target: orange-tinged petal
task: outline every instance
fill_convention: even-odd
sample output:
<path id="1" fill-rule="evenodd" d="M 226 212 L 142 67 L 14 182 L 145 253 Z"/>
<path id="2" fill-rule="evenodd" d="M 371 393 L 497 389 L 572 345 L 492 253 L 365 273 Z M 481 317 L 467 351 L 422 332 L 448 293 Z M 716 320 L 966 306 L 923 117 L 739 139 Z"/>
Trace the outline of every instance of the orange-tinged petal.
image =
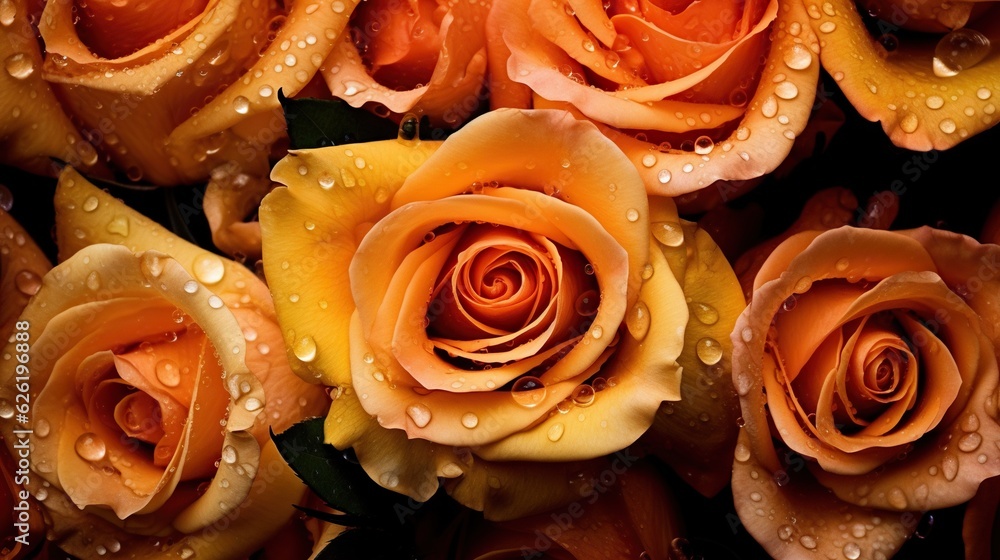
<path id="1" fill-rule="evenodd" d="M 140 6 L 136 6 L 136 2 L 113 2 L 109 0 L 87 1 L 79 7 L 80 19 L 75 26 L 82 42 L 93 52 L 99 56 L 110 59 L 124 57 L 166 36 L 198 15 L 204 10 L 207 0 L 186 0 L 179 2 L 147 2 Z"/>
<path id="2" fill-rule="evenodd" d="M 18 317 L 30 298 L 41 287 L 41 279 L 51 268 L 51 264 L 34 241 L 13 217 L 4 210 L 0 210 L 0 266 L 0 326 L 0 335 L 5 336 L 11 332 Z"/>
<path id="3" fill-rule="evenodd" d="M 815 0 L 806 0 L 805 5 L 813 19 L 809 22 L 821 40 L 821 58 L 823 66 L 834 78 L 856 109 L 867 119 L 881 122 L 884 131 L 897 146 L 915 150 L 947 149 L 967 138 L 991 127 L 996 119 L 994 93 L 1000 90 L 1000 74 L 997 70 L 1000 58 L 990 55 L 979 63 L 952 76 L 936 76 L 933 62 L 936 44 L 943 35 L 933 33 L 925 36 L 907 35 L 889 54 L 867 30 L 853 1 L 841 0 L 826 3 Z M 984 34 L 995 43 L 1000 40 L 1000 10 L 990 9 L 980 17 L 968 23 L 968 27 Z"/>
<path id="4" fill-rule="evenodd" d="M 251 176 L 244 173 L 233 173 L 229 167 L 220 167 L 213 171 L 202 202 L 205 215 L 212 233 L 213 244 L 227 254 L 235 256 L 239 255 L 253 262 L 261 258 L 261 236 L 259 223 L 255 221 L 243 221 L 249 216 L 255 213 L 263 196 L 274 186 L 269 179 Z"/>
<path id="5" fill-rule="evenodd" d="M 52 159 L 97 170 L 98 155 L 93 146 L 81 137 L 60 105 L 49 84 L 42 77 L 43 57 L 32 25 L 29 20 L 32 3 L 27 0 L 11 0 L 4 5 L 3 22 L 3 39 L 0 43 L 0 57 L 6 66 L 0 74 L 0 136 L 0 159 L 4 164 L 18 166 L 37 174 L 54 175 L 59 171 Z"/>

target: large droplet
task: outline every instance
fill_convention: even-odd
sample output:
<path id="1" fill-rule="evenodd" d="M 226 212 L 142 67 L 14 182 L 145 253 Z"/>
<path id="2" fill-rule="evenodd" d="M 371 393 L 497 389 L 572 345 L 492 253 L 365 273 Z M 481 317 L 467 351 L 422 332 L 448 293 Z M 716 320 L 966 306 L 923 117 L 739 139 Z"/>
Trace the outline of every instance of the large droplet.
<path id="1" fill-rule="evenodd" d="M 99 201 L 96 197 L 90 196 L 83 202 L 82 207 L 85 212 L 92 212 L 97 209 L 99 205 Z"/>
<path id="2" fill-rule="evenodd" d="M 9 26 L 13 23 L 16 15 L 16 6 L 12 0 L 0 0 L 0 25 Z"/>
<path id="3" fill-rule="evenodd" d="M 102 439 L 96 434 L 88 432 L 79 436 L 75 443 L 75 451 L 81 458 L 87 461 L 98 461 L 104 458 L 106 454 L 106 446 Z"/>
<path id="4" fill-rule="evenodd" d="M 555 423 L 548 429 L 547 433 L 547 437 L 550 441 L 554 442 L 559 441 L 564 434 L 565 428 L 564 424 L 560 423 Z"/>
<path id="5" fill-rule="evenodd" d="M 177 387 L 180 383 L 180 369 L 175 361 L 167 359 L 159 361 L 155 367 L 155 371 L 157 379 L 160 383 L 167 387 Z"/>
<path id="6" fill-rule="evenodd" d="M 647 336 L 651 322 L 649 310 L 648 306 L 643 302 L 639 301 L 631 308 L 625 318 L 626 326 L 629 332 L 637 341 L 641 341 Z"/>
<path id="7" fill-rule="evenodd" d="M 33 296 L 40 289 L 42 281 L 40 277 L 32 271 L 26 270 L 21 270 L 15 277 L 15 285 L 20 292 L 27 296 Z"/>
<path id="8" fill-rule="evenodd" d="M 420 428 L 427 426 L 431 419 L 432 415 L 430 410 L 427 406 L 418 403 L 410 405 L 406 410 L 407 415 L 411 418 L 416 426 Z"/>
<path id="9" fill-rule="evenodd" d="M 310 362 L 315 359 L 317 351 L 317 346 L 314 339 L 308 335 L 298 340 L 293 347 L 293 353 L 298 359 L 304 362 Z"/>
<path id="10" fill-rule="evenodd" d="M 713 325 L 719 320 L 719 312 L 712 306 L 708 304 L 699 302 L 690 303 L 690 308 L 697 320 L 706 325 Z"/>
<path id="11" fill-rule="evenodd" d="M 678 247 L 684 242 L 684 235 L 683 230 L 678 222 L 669 221 L 663 222 L 655 222 L 651 224 L 652 233 L 655 239 L 664 245 L 670 247 Z"/>
<path id="12" fill-rule="evenodd" d="M 128 236 L 130 227 L 129 220 L 125 215 L 119 215 L 110 221 L 106 227 L 106 230 L 110 233 L 117 234 L 123 236 Z"/>
<path id="13" fill-rule="evenodd" d="M 963 70 L 969 69 L 979 63 L 989 54 L 991 47 L 989 38 L 978 31 L 966 28 L 960 28 L 949 33 L 940 39 L 936 46 L 933 61 L 933 69 L 936 76 L 943 77 L 948 77 L 956 75 Z"/>
<path id="14" fill-rule="evenodd" d="M 808 49 L 803 44 L 795 44 L 784 52 L 783 59 L 786 65 L 790 68 L 796 70 L 804 70 L 810 66 L 812 61 L 812 56 Z"/>
<path id="15" fill-rule="evenodd" d="M 844 545 L 842 551 L 844 556 L 849 560 L 856 560 L 860 557 L 861 553 L 860 547 L 855 543 L 851 542 Z"/>
<path id="16" fill-rule="evenodd" d="M 249 113 L 250 103 L 247 97 L 241 96 L 237 96 L 233 101 L 233 108 L 236 113 L 241 114 L 245 114 Z"/>
<path id="17" fill-rule="evenodd" d="M 573 403 L 577 406 L 584 407 L 590 406 L 594 401 L 596 397 L 596 392 L 592 386 L 584 384 L 585 385 L 580 385 L 573 391 L 572 398 Z"/>
<path id="18" fill-rule="evenodd" d="M 223 278 L 225 271 L 225 267 L 221 258 L 213 254 L 205 254 L 196 258 L 193 264 L 193 271 L 196 278 L 205 285 L 211 285 L 219 282 Z"/>
<path id="19" fill-rule="evenodd" d="M 543 383 L 538 377 L 526 376 L 517 379 L 513 384 L 511 390 L 511 394 L 515 402 L 520 405 L 527 408 L 533 408 L 542 402 L 546 398 L 547 390 Z"/>
<path id="20" fill-rule="evenodd" d="M 958 458 L 954 455 L 949 453 L 942 459 L 941 470 L 946 480 L 951 481 L 956 478 L 959 467 L 959 463 Z"/>
<path id="21" fill-rule="evenodd" d="M 13 417 L 15 413 L 15 409 L 9 401 L 5 400 L 0 400 L 0 418 L 9 419 Z"/>
<path id="22" fill-rule="evenodd" d="M 722 359 L 723 353 L 722 347 L 718 341 L 709 337 L 705 337 L 698 341 L 696 345 L 696 353 L 700 361 L 707 365 L 713 365 L 717 363 Z"/>
<path id="23" fill-rule="evenodd" d="M 461 424 L 465 427 L 469 429 L 473 429 L 478 426 L 479 420 L 478 416 L 474 413 L 468 412 L 462 416 L 461 420 Z"/>
<path id="24" fill-rule="evenodd" d="M 30 76 L 34 71 L 34 65 L 32 59 L 26 54 L 22 53 L 18 53 L 10 56 L 6 59 L 5 64 L 6 70 L 11 77 L 22 80 Z"/>

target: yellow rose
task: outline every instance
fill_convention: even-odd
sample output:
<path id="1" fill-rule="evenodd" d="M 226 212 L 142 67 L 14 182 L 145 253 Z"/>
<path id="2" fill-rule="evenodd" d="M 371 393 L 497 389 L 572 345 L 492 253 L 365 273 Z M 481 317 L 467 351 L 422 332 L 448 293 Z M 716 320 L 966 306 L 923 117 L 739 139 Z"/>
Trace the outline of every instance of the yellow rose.
<path id="1" fill-rule="evenodd" d="M 456 499 L 497 519 L 546 510 L 576 494 L 573 464 L 627 448 L 651 426 L 662 401 L 680 398 L 681 368 L 695 380 L 701 369 L 720 362 L 725 348 L 715 339 L 688 339 L 689 311 L 672 260 L 695 259 L 715 244 L 684 244 L 700 235 L 682 225 L 670 199 L 646 196 L 642 179 L 626 158 L 596 127 L 562 111 L 500 110 L 474 120 L 443 143 L 394 141 L 295 151 L 276 165 L 271 178 L 286 185 L 265 197 L 260 212 L 264 241 L 264 264 L 294 369 L 302 376 L 337 388 L 326 424 L 326 440 L 339 448 L 353 447 L 365 471 L 381 485 L 423 501 L 432 496 L 442 476 Z M 723 259 L 716 269 L 718 279 L 703 286 L 723 286 L 732 275 Z M 694 356 L 700 340 L 705 362 Z"/>
<path id="2" fill-rule="evenodd" d="M 30 410 L 1 424 L 8 447 L 25 436 L 32 442 L 29 488 L 50 516 L 52 536 L 61 548 L 79 557 L 122 550 L 143 557 L 239 557 L 251 552 L 288 520 L 304 489 L 271 444 L 268 429 L 280 431 L 302 417 L 317 414 L 326 404 L 322 391 L 293 377 L 280 350 L 281 340 L 267 288 L 247 269 L 181 240 L 92 185 L 70 168 L 65 170 L 56 191 L 57 235 L 61 262 L 36 283 L 37 292 L 20 315 L 0 363 L 0 400 L 27 400 Z"/>

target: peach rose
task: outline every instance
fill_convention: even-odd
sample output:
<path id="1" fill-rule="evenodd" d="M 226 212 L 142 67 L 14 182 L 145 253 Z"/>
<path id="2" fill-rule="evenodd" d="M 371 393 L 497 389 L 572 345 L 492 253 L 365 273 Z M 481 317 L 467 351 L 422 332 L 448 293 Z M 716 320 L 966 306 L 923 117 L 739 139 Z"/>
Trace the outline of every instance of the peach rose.
<path id="1" fill-rule="evenodd" d="M 39 20 L 39 30 L 46 49 L 45 60 L 37 72 L 54 87 L 63 104 L 101 154 L 132 179 L 167 185 L 203 180 L 221 163 L 233 162 L 246 171 L 266 175 L 270 148 L 286 132 L 277 97 L 279 88 L 290 97 L 307 87 L 346 25 L 355 0 L 325 0 L 289 3 L 285 9 L 275 2 L 246 2 L 238 0 L 185 0 L 179 4 L 146 0 L 93 0 L 82 4 L 60 1 L 47 1 Z"/>
<path id="2" fill-rule="evenodd" d="M 776 0 L 689 2 L 656 2 L 649 0 L 584 1 L 502 0 L 495 3 L 488 24 L 493 107 L 562 107 L 598 124 L 640 170 L 650 192 L 675 196 L 701 189 L 719 180 L 754 180 L 777 167 L 789 153 L 795 139 L 804 129 L 813 105 L 819 69 L 815 59 L 820 47 L 799 2 Z"/>
<path id="3" fill-rule="evenodd" d="M 844 227 L 826 232 L 809 231 L 793 235 L 776 247 L 755 277 L 751 302 L 733 330 L 733 381 L 741 399 L 744 424 L 735 453 L 733 490 L 739 517 L 753 536 L 776 558 L 795 558 L 811 553 L 852 558 L 890 557 L 915 529 L 921 512 L 955 505 L 970 499 L 984 479 L 1000 474 L 1000 456 L 992 442 L 1000 438 L 997 407 L 998 387 L 996 297 L 1000 275 L 1000 247 L 980 244 L 966 236 L 928 228 L 891 232 Z"/>
<path id="4" fill-rule="evenodd" d="M 356 107 L 368 106 L 377 114 L 398 119 L 408 112 L 428 117 L 432 125 L 456 128 L 478 109 L 485 99 L 486 50 L 485 24 L 490 2 L 483 0 L 464 2 L 447 2 L 443 0 L 369 0 L 360 4 L 352 14 L 347 30 L 339 39 L 331 55 L 325 62 L 322 74 L 333 95 Z"/>
<path id="5" fill-rule="evenodd" d="M 993 2 L 953 2 L 934 0 L 915 2 L 907 0 L 805 0 L 809 23 L 820 38 L 822 66 L 830 73 L 858 112 L 870 121 L 880 121 L 885 132 L 895 145 L 914 150 L 947 149 L 994 125 L 997 119 L 995 94 L 1000 91 L 1000 59 L 991 52 L 991 44 L 1000 41 L 1000 11 Z"/>
<path id="6" fill-rule="evenodd" d="M 295 151 L 276 165 L 272 179 L 289 186 L 273 190 L 260 206 L 265 268 L 295 370 L 336 389 L 326 425 L 326 440 L 339 448 L 352 447 L 366 472 L 381 485 L 422 501 L 432 496 L 443 477 L 453 497 L 493 518 L 511 518 L 544 511 L 573 498 L 575 464 L 626 448 L 649 428 L 662 402 L 680 398 L 681 368 L 698 376 L 694 344 L 684 344 L 690 312 L 670 258 L 696 260 L 705 246 L 683 244 L 698 233 L 683 228 L 670 199 L 646 196 L 641 178 L 625 157 L 597 128 L 562 111 L 500 110 L 475 119 L 443 143 L 392 141 Z M 715 339 L 703 341 L 713 365 L 721 360 L 723 349 Z"/>
<path id="7" fill-rule="evenodd" d="M 305 489 L 281 459 L 269 437 L 268 428 L 278 431 L 325 408 L 323 391 L 294 377 L 280 350 L 281 340 L 267 288 L 247 269 L 187 243 L 128 208 L 67 167 L 60 179 L 55 202 L 60 264 L 43 276 L 20 277 L 19 290 L 37 291 L 18 318 L 0 364 L 0 402 L 26 401 L 29 410 L 0 425 L 9 449 L 20 438 L 29 437 L 31 470 L 26 486 L 47 511 L 53 539 L 66 552 L 86 557 L 121 551 L 144 557 L 238 557 L 247 555 L 287 521 Z M 19 429 L 33 430 L 26 437 Z"/>

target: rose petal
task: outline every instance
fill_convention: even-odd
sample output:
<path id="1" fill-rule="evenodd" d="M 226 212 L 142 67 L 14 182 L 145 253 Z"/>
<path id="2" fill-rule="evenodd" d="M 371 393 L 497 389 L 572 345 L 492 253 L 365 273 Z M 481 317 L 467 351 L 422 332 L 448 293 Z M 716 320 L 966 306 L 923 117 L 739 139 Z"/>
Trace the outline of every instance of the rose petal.
<path id="1" fill-rule="evenodd" d="M 0 269 L 0 310 L 0 335 L 6 336 L 11 333 L 18 317 L 30 298 L 41 287 L 41 279 L 52 266 L 35 242 L 10 214 L 0 209 Z"/>
<path id="2" fill-rule="evenodd" d="M 58 172 L 50 157 L 89 169 L 100 170 L 104 168 L 98 164 L 98 155 L 91 144 L 83 140 L 60 105 L 51 88 L 42 75 L 42 56 L 34 29 L 29 20 L 32 4 L 27 0 L 11 0 L 4 8 L 13 12 L 9 15 L 5 11 L 4 18 L 11 17 L 10 21 L 5 21 L 4 41 L 0 45 L 0 59 L 5 61 L 6 71 L 0 73 L 0 115 L 5 115 L 0 121 L 0 159 L 4 164 L 17 166 L 37 174 L 54 175 Z"/>
<path id="3" fill-rule="evenodd" d="M 976 494 L 966 506 L 962 534 L 962 539 L 965 544 L 965 552 L 966 558 L 988 558 L 992 557 L 991 551 L 997 550 L 996 535 L 997 514 L 1000 510 L 1000 478 L 993 477 L 982 482 Z"/>
<path id="4" fill-rule="evenodd" d="M 821 39 L 821 58 L 823 66 L 834 78 L 853 105 L 866 119 L 882 122 L 882 127 L 895 145 L 915 150 L 946 149 L 992 126 L 996 120 L 993 93 L 1000 90 L 1000 74 L 997 70 L 1000 59 L 991 57 L 950 77 L 936 77 L 932 63 L 939 34 L 922 37 L 907 35 L 892 52 L 887 53 L 876 38 L 870 36 L 854 3 L 846 0 L 826 1 L 808 0 L 805 5 L 813 19 L 809 22 Z M 1000 11 L 990 10 L 971 23 L 970 27 L 986 35 L 995 43 L 1000 40 Z"/>
<path id="5" fill-rule="evenodd" d="M 432 125 L 454 127 L 466 119 L 479 105 L 479 97 L 486 70 L 486 42 L 484 32 L 470 33 L 470 29 L 482 28 L 490 5 L 477 2 L 451 3 L 436 32 L 441 44 L 441 52 L 436 55 L 429 70 L 430 78 L 424 85 L 398 90 L 390 83 L 381 83 L 373 77 L 361 60 L 361 56 L 348 33 L 343 34 L 325 64 L 324 78 L 332 94 L 354 107 L 360 107 L 367 103 L 380 103 L 398 116 L 410 111 L 429 117 Z M 410 41 L 424 42 L 428 39 L 410 38 Z M 374 43 L 382 42 L 376 37 Z"/>
<path id="6" fill-rule="evenodd" d="M 683 369 L 680 387 L 680 401 L 664 403 L 643 442 L 700 493 L 709 496 L 721 491 L 731 476 L 729 466 L 720 466 L 718 456 L 731 454 L 735 442 L 739 412 L 736 396 L 727 382 L 731 375 L 731 343 L 728 335 L 745 304 L 735 277 L 729 270 L 727 261 L 713 241 L 704 231 L 687 222 L 678 221 L 683 241 L 675 247 L 658 242 L 650 244 L 669 261 L 669 270 L 654 266 L 653 276 L 646 281 L 639 300 L 648 303 L 651 317 L 667 311 L 679 312 L 672 299 L 658 295 L 644 296 L 646 284 L 657 281 L 660 276 L 676 276 L 681 282 L 688 309 L 681 353 L 677 360 Z M 675 211 L 665 198 L 650 197 L 651 219 L 654 229 L 677 220 Z M 644 351 L 648 354 L 660 351 L 643 344 Z"/>
<path id="7" fill-rule="evenodd" d="M 228 254 L 234 256 L 239 255 L 251 261 L 258 260 L 261 256 L 261 243 L 260 224 L 255 221 L 246 222 L 245 219 L 257 211 L 260 201 L 273 185 L 269 179 L 252 177 L 243 173 L 233 174 L 228 168 L 222 167 L 214 170 L 206 189 L 202 203 L 206 219 L 212 232 L 212 240 L 214 245 Z"/>
<path id="8" fill-rule="evenodd" d="M 292 359 L 299 337 L 286 340 L 292 351 L 290 359 L 293 370 L 305 380 L 318 380 L 328 385 L 339 386 L 349 383 L 347 334 L 354 307 L 347 271 L 358 244 L 371 225 L 389 213 L 391 196 L 408 174 L 425 160 L 441 144 L 434 142 L 422 142 L 412 145 L 390 141 L 351 146 L 349 156 L 341 147 L 294 151 L 275 165 L 271 178 L 289 187 L 275 189 L 261 202 L 260 217 L 262 230 L 270 240 L 265 250 L 264 269 L 269 281 L 277 312 L 304 333 L 309 333 L 319 350 L 311 361 Z M 384 165 L 368 168 L 368 161 L 400 162 L 396 166 Z M 280 235 L 268 235 L 268 231 L 280 231 Z"/>
<path id="9" fill-rule="evenodd" d="M 163 37 L 170 36 L 173 31 L 201 14 L 207 4 L 207 0 L 185 0 L 181 2 L 148 2 L 140 8 L 129 2 L 112 2 L 108 0 L 89 1 L 79 7 L 81 17 L 75 26 L 81 40 L 92 52 L 101 57 L 110 59 L 124 57 L 146 46 Z"/>

